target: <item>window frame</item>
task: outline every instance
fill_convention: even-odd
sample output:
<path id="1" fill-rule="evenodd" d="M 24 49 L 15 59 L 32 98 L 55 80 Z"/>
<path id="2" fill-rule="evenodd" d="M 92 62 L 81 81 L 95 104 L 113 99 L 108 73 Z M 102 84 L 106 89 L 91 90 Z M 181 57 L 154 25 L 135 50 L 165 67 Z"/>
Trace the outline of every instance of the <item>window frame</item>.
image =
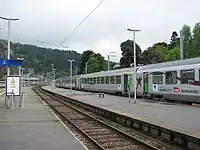
<path id="1" fill-rule="evenodd" d="M 109 84 L 109 76 L 105 76 L 104 80 L 105 82 L 105 84 Z"/>
<path id="2" fill-rule="evenodd" d="M 97 80 L 96 82 L 97 78 L 95 77 L 93 77 L 93 83 L 96 84 Z"/>
<path id="3" fill-rule="evenodd" d="M 115 84 L 115 76 L 111 76 L 109 77 L 110 81 L 110 84 Z M 113 82 L 111 82 L 111 80 L 113 77 Z"/>
<path id="4" fill-rule="evenodd" d="M 199 82 L 200 80 L 200 68 L 199 70 Z"/>
<path id="5" fill-rule="evenodd" d="M 177 71 L 167 71 L 165 72 L 165 84 L 169 85 L 172 84 L 177 84 Z M 168 73 L 172 73 L 175 72 L 176 74 L 176 82 L 174 83 L 170 82 L 172 83 L 167 83 L 167 75 L 166 74 Z"/>
<path id="6" fill-rule="evenodd" d="M 101 84 L 101 77 L 97 77 L 97 81 L 96 82 L 97 84 Z"/>
<path id="7" fill-rule="evenodd" d="M 101 84 L 105 84 L 105 77 L 104 76 L 99 78 L 101 78 Z M 102 83 L 102 79 L 103 77 L 103 81 Z"/>
<path id="8" fill-rule="evenodd" d="M 189 83 L 183 83 L 182 80 L 183 82 L 182 76 L 182 72 L 185 71 L 193 71 L 193 75 L 194 75 L 193 81 L 195 81 L 195 69 L 184 69 L 186 70 L 181 70 L 180 73 L 181 81 L 180 79 L 181 84 L 191 84 Z"/>
<path id="9" fill-rule="evenodd" d="M 117 75 L 119 76 L 116 76 L 116 84 L 122 84 L 121 83 L 121 75 Z M 117 81 L 117 77 L 120 77 L 120 83 Z"/>
<path id="10" fill-rule="evenodd" d="M 159 73 L 154 74 L 153 72 L 152 77 L 152 83 L 155 84 L 163 84 L 163 73 L 157 74 Z M 154 76 L 160 76 L 161 74 L 161 80 L 162 78 L 161 83 L 155 83 L 154 80 Z"/>

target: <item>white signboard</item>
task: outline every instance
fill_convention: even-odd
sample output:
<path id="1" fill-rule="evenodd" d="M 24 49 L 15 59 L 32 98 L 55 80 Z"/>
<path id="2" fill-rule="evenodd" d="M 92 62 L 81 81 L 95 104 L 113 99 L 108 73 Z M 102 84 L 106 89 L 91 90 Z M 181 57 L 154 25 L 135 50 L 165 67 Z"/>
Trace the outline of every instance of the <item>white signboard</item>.
<path id="1" fill-rule="evenodd" d="M 6 79 L 6 95 L 11 95 L 12 91 L 13 91 L 15 96 L 20 96 L 20 89 L 21 91 L 20 82 L 20 76 L 7 76 Z"/>

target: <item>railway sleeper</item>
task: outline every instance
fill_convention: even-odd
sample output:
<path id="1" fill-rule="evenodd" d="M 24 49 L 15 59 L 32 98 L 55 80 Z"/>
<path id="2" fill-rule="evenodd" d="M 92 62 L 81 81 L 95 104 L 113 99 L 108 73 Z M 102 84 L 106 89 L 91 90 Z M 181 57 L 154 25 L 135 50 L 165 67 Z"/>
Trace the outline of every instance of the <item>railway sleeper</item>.
<path id="1" fill-rule="evenodd" d="M 127 122 L 130 121 L 130 126 L 128 127 L 131 127 L 135 129 L 138 129 L 142 131 L 147 133 L 147 135 L 150 135 L 159 137 L 162 139 L 166 140 L 170 143 L 177 145 L 178 145 L 184 149 L 190 149 L 199 150 L 200 148 L 200 140 L 194 137 L 189 137 L 190 140 L 189 141 L 187 135 L 182 134 L 175 131 L 171 132 L 170 130 L 158 127 L 156 125 L 148 124 L 148 126 L 144 128 L 141 128 L 141 126 L 145 126 L 142 124 L 146 124 L 145 122 L 141 122 L 136 119 L 125 116 L 126 119 L 127 117 Z M 99 110 L 94 112 L 97 113 L 106 118 L 113 120 L 111 116 L 115 116 L 116 121 L 118 123 L 117 117 L 116 116 L 123 116 L 124 118 L 124 115 L 118 114 L 114 112 L 110 112 L 107 110 L 100 108 L 97 109 Z M 97 107 L 87 104 L 84 103 L 84 108 L 88 110 L 92 110 L 89 108 L 94 107 L 96 108 Z M 76 104 L 75 105 L 79 104 L 80 105 L 82 103 L 72 99 L 70 99 L 70 102 L 73 101 L 76 101 Z M 61 96 L 62 98 L 66 98 L 67 97 Z M 93 108 L 92 113 L 94 110 Z M 143 130 L 146 129 L 145 131 Z M 51 93 L 50 91 L 49 93 Z M 116 115 L 113 115 L 114 114 Z"/>

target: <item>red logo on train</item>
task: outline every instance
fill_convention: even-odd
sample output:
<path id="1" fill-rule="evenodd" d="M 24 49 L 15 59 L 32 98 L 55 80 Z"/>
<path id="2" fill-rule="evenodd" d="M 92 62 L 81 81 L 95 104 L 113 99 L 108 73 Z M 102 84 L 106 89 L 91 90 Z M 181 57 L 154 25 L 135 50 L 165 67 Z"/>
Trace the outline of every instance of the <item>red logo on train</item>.
<path id="1" fill-rule="evenodd" d="M 173 90 L 175 92 L 181 92 L 181 89 L 177 87 L 174 87 Z"/>

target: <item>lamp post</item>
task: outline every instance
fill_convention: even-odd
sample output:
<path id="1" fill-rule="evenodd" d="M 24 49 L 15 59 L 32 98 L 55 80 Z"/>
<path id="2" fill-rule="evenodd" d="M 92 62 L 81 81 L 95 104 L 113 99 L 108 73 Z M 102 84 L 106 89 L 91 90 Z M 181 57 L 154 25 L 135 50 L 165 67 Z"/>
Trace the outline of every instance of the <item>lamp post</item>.
<path id="1" fill-rule="evenodd" d="M 76 77 L 78 74 L 78 67 L 76 67 Z"/>
<path id="2" fill-rule="evenodd" d="M 116 55 L 111 55 L 117 52 L 110 52 L 110 54 L 108 54 L 108 72 L 110 69 L 110 56 L 114 56 L 113 57 Z"/>
<path id="3" fill-rule="evenodd" d="M 136 81 L 137 83 L 136 78 L 136 49 L 135 36 L 135 32 L 138 32 L 142 30 L 130 29 L 126 29 L 129 31 L 133 32 L 133 36 L 134 48 L 133 46 L 134 52 L 134 99 L 136 103 L 137 90 L 136 87 Z"/>
<path id="4" fill-rule="evenodd" d="M 76 61 L 74 60 L 68 60 L 70 63 L 70 72 L 71 84 L 71 92 L 72 90 L 72 65 L 73 61 Z"/>
<path id="5" fill-rule="evenodd" d="M 53 72 L 53 80 L 55 80 L 55 73 L 56 69 L 54 67 Z"/>
<path id="6" fill-rule="evenodd" d="M 54 68 L 54 64 L 51 64 L 52 68 L 52 78 L 53 80 L 54 70 L 53 72 Z"/>
<path id="7" fill-rule="evenodd" d="M 22 87 L 24 87 L 24 69 L 26 68 L 21 68 L 21 72 L 22 82 L 21 80 L 22 84 Z"/>
<path id="8" fill-rule="evenodd" d="M 7 20 L 8 22 L 8 47 L 7 58 L 9 61 L 10 57 L 10 22 L 12 21 L 16 21 L 20 19 L 10 18 L 0 17 L 0 19 Z M 9 77 L 10 73 L 10 69 L 11 68 L 7 67 L 7 74 Z"/>
<path id="9" fill-rule="evenodd" d="M 20 77 L 21 75 L 21 69 L 22 71 L 21 66 L 19 66 L 19 73 L 18 73 Z M 24 58 L 17 58 L 17 60 L 24 60 Z"/>
<path id="10" fill-rule="evenodd" d="M 88 62 L 87 60 L 85 67 L 85 74 L 87 74 L 88 66 Z"/>

